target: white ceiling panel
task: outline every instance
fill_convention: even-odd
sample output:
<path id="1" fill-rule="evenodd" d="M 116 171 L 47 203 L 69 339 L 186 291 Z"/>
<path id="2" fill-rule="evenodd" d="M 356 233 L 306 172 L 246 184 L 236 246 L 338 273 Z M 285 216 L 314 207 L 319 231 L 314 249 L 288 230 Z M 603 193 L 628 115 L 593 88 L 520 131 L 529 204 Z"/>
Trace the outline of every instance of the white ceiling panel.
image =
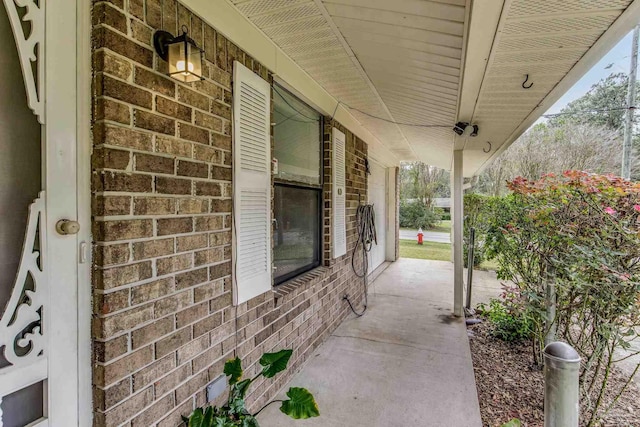
<path id="1" fill-rule="evenodd" d="M 453 147 L 464 147 L 465 176 L 473 175 L 504 146 L 511 143 L 524 124 L 536 114 L 560 84 L 580 78 L 573 70 L 630 5 L 633 0 L 485 0 L 473 2 L 460 0 L 227 0 L 259 28 L 291 58 L 399 158 L 406 160 L 419 159 L 436 166 L 450 168 Z M 459 118 L 480 125 L 478 138 L 455 139 L 451 127 Z M 467 39 L 469 44 L 478 39 L 484 40 L 487 55 L 474 57 L 475 63 L 464 63 Z M 527 75 L 532 86 L 529 90 L 521 87 Z M 473 96 L 466 96 L 469 81 Z M 468 117 L 457 117 L 463 110 Z"/>
<path id="2" fill-rule="evenodd" d="M 514 0 L 503 14 L 495 40 L 473 117 L 473 122 L 478 124 L 481 130 L 478 138 L 470 138 L 466 141 L 464 158 L 466 175 L 473 175 L 506 144 L 510 144 L 517 137 L 516 132 L 532 113 L 543 114 L 545 109 L 539 107 L 548 95 L 567 75 L 632 2 L 631 0 L 549 0 L 542 2 L 526 0 Z M 533 84 L 529 90 L 522 87 L 528 74 L 527 85 Z M 489 141 L 492 148 L 491 152 L 485 154 L 482 149 L 488 147 Z"/>

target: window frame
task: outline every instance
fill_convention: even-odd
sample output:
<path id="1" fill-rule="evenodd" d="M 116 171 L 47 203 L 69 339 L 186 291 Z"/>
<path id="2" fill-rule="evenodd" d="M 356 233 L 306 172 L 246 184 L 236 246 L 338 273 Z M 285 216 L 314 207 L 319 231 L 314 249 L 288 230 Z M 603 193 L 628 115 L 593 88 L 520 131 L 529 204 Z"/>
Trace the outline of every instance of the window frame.
<path id="1" fill-rule="evenodd" d="M 274 214 L 275 220 L 275 187 L 282 187 L 294 188 L 304 190 L 316 192 L 318 210 L 317 215 L 318 226 L 317 233 L 317 244 L 314 248 L 314 253 L 317 253 L 317 260 L 313 262 L 281 276 L 277 277 L 277 270 L 274 271 L 273 276 L 274 286 L 278 286 L 322 265 L 324 241 L 323 236 L 324 204 L 324 139 L 324 130 L 325 118 L 317 109 L 311 106 L 279 84 L 273 81 L 272 87 L 274 110 L 275 108 L 275 97 L 278 96 L 277 91 L 282 91 L 292 97 L 298 102 L 304 105 L 318 114 L 319 138 L 317 142 L 319 149 L 319 162 L 318 166 L 319 176 L 319 180 L 318 184 L 312 184 L 279 178 L 274 173 L 273 182 L 274 194 L 273 198 Z M 277 140 L 274 126 L 273 137 L 273 154 L 275 158 Z M 272 260 L 275 265 L 275 253 Z M 276 233 L 273 233 L 274 239 Z"/>

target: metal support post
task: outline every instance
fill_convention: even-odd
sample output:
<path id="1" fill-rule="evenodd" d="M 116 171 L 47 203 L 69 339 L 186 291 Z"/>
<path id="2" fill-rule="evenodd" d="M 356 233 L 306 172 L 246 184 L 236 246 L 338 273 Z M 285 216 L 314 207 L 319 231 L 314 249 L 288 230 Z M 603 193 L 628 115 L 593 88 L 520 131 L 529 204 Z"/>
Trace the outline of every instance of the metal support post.
<path id="1" fill-rule="evenodd" d="M 544 427 L 578 427 L 579 417 L 579 378 L 580 358 L 576 350 L 566 343 L 554 342 L 546 346 L 544 350 L 544 370 L 545 384 L 544 407 Z"/>
<path id="2" fill-rule="evenodd" d="M 471 309 L 472 285 L 474 265 L 475 238 L 475 228 L 471 226 L 469 235 L 468 256 L 467 282 L 466 309 L 469 310 Z"/>
<path id="3" fill-rule="evenodd" d="M 636 26 L 633 33 L 633 37 L 630 69 L 628 85 L 627 108 L 625 120 L 624 137 L 622 168 L 622 178 L 629 180 L 631 177 L 631 158 L 632 146 L 635 103 L 636 77 L 637 72 L 638 50 L 640 26 Z"/>
<path id="4" fill-rule="evenodd" d="M 553 267 L 547 265 L 545 276 L 546 292 L 546 310 L 545 329 L 546 327 L 545 346 L 555 341 L 557 332 L 556 311 L 557 298 L 556 293 L 555 276 Z"/>

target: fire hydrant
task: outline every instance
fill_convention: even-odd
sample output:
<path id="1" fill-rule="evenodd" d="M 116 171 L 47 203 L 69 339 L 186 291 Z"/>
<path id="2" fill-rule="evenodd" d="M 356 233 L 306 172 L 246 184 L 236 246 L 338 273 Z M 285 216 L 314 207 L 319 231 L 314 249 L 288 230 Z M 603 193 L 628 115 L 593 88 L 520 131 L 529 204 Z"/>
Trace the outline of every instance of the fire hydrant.
<path id="1" fill-rule="evenodd" d="M 421 228 L 419 228 L 417 235 L 419 245 L 423 245 L 423 232 Z"/>

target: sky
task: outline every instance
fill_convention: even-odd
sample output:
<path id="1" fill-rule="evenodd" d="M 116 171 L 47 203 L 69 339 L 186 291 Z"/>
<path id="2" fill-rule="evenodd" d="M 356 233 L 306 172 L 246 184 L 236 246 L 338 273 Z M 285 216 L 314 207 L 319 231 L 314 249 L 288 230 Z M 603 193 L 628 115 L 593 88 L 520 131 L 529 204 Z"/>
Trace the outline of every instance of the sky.
<path id="1" fill-rule="evenodd" d="M 549 114 L 558 113 L 565 106 L 572 101 L 580 97 L 588 92 L 592 85 L 612 74 L 621 72 L 628 73 L 630 68 L 630 63 L 632 36 L 632 32 L 630 32 L 614 47 L 589 71 L 563 96 L 544 114 Z M 610 69 L 605 68 L 610 64 L 614 64 Z"/>

